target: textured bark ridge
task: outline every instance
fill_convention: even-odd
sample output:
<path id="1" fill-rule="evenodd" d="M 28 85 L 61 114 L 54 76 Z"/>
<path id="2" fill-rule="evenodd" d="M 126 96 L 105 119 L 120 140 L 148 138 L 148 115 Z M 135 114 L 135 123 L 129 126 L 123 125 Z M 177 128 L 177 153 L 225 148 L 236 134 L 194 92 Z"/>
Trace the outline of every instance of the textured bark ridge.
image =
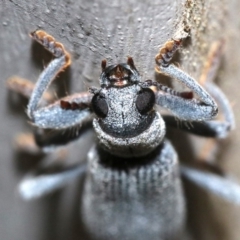
<path id="1" fill-rule="evenodd" d="M 17 57 L 23 57 L 23 45 L 25 50 L 30 46 L 29 40 L 26 34 L 36 29 L 43 29 L 60 41 L 64 43 L 67 49 L 71 52 L 73 59 L 73 77 L 85 81 L 97 81 L 100 71 L 100 64 L 102 59 L 107 59 L 110 64 L 118 62 L 124 62 L 128 56 L 132 56 L 136 63 L 137 67 L 144 78 L 153 77 L 154 71 L 154 58 L 161 46 L 170 38 L 183 38 L 190 36 L 189 44 L 183 51 L 182 57 L 183 67 L 195 75 L 199 77 L 200 68 L 212 41 L 219 39 L 221 33 L 224 27 L 224 19 L 225 7 L 224 0 L 215 4 L 214 0 L 204 1 L 194 1 L 190 0 L 184 1 L 177 0 L 172 2 L 155 0 L 153 1 L 126 1 L 124 2 L 117 0 L 108 3 L 102 0 L 98 1 L 93 1 L 81 0 L 75 2 L 71 1 L 60 1 L 56 2 L 52 1 L 35 2 L 13 1 L 4 3 L 1 14 L 3 31 L 2 38 L 5 44 L 14 46 L 14 52 Z M 7 45 L 2 45 L 5 50 Z M 24 52 L 24 54 L 29 54 L 29 52 Z"/>
<path id="2" fill-rule="evenodd" d="M 28 34 L 37 29 L 43 29 L 64 44 L 65 48 L 71 53 L 72 59 L 71 69 L 62 74 L 66 84 L 70 93 L 85 90 L 90 86 L 96 86 L 101 72 L 101 61 L 106 58 L 109 64 L 120 62 L 125 62 L 128 56 L 133 57 L 135 64 L 143 79 L 154 79 L 155 56 L 167 40 L 171 39 L 186 38 L 176 60 L 182 68 L 195 78 L 199 78 L 209 49 L 212 43 L 222 38 L 226 40 L 226 61 L 220 76 L 220 80 L 231 100 L 236 103 L 234 109 L 239 109 L 237 100 L 239 96 L 238 89 L 232 86 L 239 84 L 238 80 L 240 75 L 239 64 L 239 14 L 240 4 L 235 0 L 230 1 L 222 0 L 151 0 L 132 0 L 128 1 L 114 0 L 110 2 L 102 0 L 63 0 L 55 1 L 49 0 L 41 1 L 33 0 L 29 1 L 21 0 L 0 0 L 0 68 L 1 78 L 0 99 L 2 106 L 0 116 L 0 150 L 1 154 L 0 183 L 5 183 L 0 186 L 1 197 L 0 206 L 1 217 L 0 224 L 1 239 L 37 239 L 59 239 L 85 239 L 81 235 L 81 230 L 77 221 L 79 213 L 76 209 L 79 203 L 72 191 L 68 190 L 61 200 L 54 198 L 51 203 L 41 202 L 27 204 L 16 200 L 16 186 L 19 179 L 13 161 L 13 151 L 11 144 L 14 135 L 24 129 L 29 130 L 28 126 L 24 125 L 26 118 L 19 118 L 15 111 L 23 112 L 25 108 L 21 105 L 16 108 L 8 103 L 10 99 L 7 90 L 3 87 L 7 78 L 13 75 L 17 75 L 31 80 L 35 82 L 40 72 L 47 63 L 45 51 L 37 44 L 33 44 Z M 230 240 L 239 239 L 239 215 L 235 209 L 222 210 L 226 206 L 219 200 L 214 199 L 217 205 L 212 209 L 213 204 L 206 201 L 198 219 L 195 215 L 193 223 L 198 231 L 196 239 L 226 239 Z M 237 175 L 239 167 L 239 146 L 232 144 L 222 158 L 232 162 L 225 168 L 232 169 Z M 76 151 L 75 158 L 81 156 L 86 150 L 86 145 L 81 145 Z M 195 194 L 193 205 L 203 196 L 201 191 L 200 196 Z M 235 134 L 232 142 L 236 143 L 239 131 Z M 190 151 L 191 146 L 187 146 L 185 153 Z M 240 122 L 239 113 L 235 122 Z M 208 206 L 213 211 L 208 211 Z M 209 219 L 214 219 L 210 224 Z"/>
<path id="3" fill-rule="evenodd" d="M 205 1 L 199 0 L 195 1 L 191 0 L 187 0 L 184 4 L 182 17 L 179 23 L 182 29 L 190 31 L 190 37 L 186 47 L 182 51 L 182 56 L 181 66 L 185 69 L 197 79 L 201 73 L 204 62 L 208 53 L 210 47 L 213 42 L 218 41 L 226 37 L 222 34 L 226 27 L 227 16 L 229 8 L 225 0 L 219 1 L 217 3 L 213 0 Z"/>

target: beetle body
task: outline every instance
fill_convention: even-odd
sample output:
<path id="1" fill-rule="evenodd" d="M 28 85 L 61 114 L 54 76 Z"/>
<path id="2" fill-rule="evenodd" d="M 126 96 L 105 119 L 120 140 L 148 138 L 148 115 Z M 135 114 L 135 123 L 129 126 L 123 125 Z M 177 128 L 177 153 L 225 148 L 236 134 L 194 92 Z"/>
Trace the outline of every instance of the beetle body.
<path id="1" fill-rule="evenodd" d="M 180 46 L 182 39 L 168 41 L 156 57 L 157 72 L 164 73 L 177 80 L 189 88 L 191 92 L 178 92 L 157 82 L 150 80 L 142 81 L 131 57 L 128 57 L 127 63 L 123 63 L 107 66 L 106 60 L 102 60 L 102 72 L 100 76 L 100 88 L 91 88 L 88 93 L 79 93 L 65 97 L 49 105 L 44 106 L 47 88 L 59 72 L 69 66 L 71 62 L 69 54 L 60 43 L 56 42 L 54 38 L 43 31 L 39 30 L 31 33 L 32 38 L 37 41 L 53 54 L 55 58 L 43 71 L 33 89 L 29 87 L 30 96 L 27 113 L 33 124 L 41 129 L 40 136 L 47 129 L 65 130 L 74 127 L 78 127 L 87 122 L 92 122 L 96 134 L 97 144 L 91 148 L 88 154 L 87 167 L 82 165 L 51 175 L 45 174 L 27 179 L 22 181 L 19 187 L 22 196 L 27 199 L 34 199 L 61 187 L 72 179 L 86 172 L 84 189 L 80 204 L 81 208 L 81 221 L 90 239 L 117 240 L 147 239 L 168 240 L 185 239 L 185 226 L 186 210 L 180 175 L 179 163 L 176 152 L 169 141 L 165 139 L 166 126 L 178 127 L 198 135 L 219 138 L 226 135 L 234 126 L 234 119 L 229 102 L 219 88 L 207 78 L 214 74 L 206 74 L 206 82 L 201 85 L 189 75 L 170 63 L 171 59 Z M 194 175 L 191 168 L 184 167 L 181 173 L 205 188 L 210 190 L 231 200 L 238 201 L 240 194 L 239 187 L 218 177 L 199 173 Z M 30 85 L 27 81 L 9 81 L 9 87 L 23 94 Z M 35 144 L 44 152 L 49 145 L 55 145 L 52 140 L 45 141 L 45 145 L 39 145 L 39 134 L 35 134 Z M 174 116 L 162 116 L 155 108 L 155 104 L 170 110 Z M 224 121 L 211 120 L 216 116 L 218 109 L 215 99 L 221 106 L 224 116 Z M 176 117 L 186 122 L 191 121 L 192 129 L 177 124 Z M 223 192 L 221 183 L 231 187 L 233 195 Z M 214 179 L 215 183 L 210 185 L 209 178 Z M 213 64 L 209 71 L 218 69 Z"/>
<path id="2" fill-rule="evenodd" d="M 165 135 L 165 124 L 160 114 L 154 110 L 155 100 L 155 94 L 152 90 L 141 85 L 140 77 L 133 63 L 130 57 L 127 64 L 114 65 L 104 69 L 100 79 L 101 89 L 92 91 L 96 94 L 92 97 L 92 107 L 97 116 L 92 122 L 98 139 L 98 146 L 93 147 L 88 154 L 88 168 L 84 190 L 81 212 L 83 213 L 83 221 L 89 234 L 94 235 L 94 239 L 173 239 L 178 239 L 184 229 L 185 207 L 179 173 L 179 166 L 176 153 L 168 141 L 162 142 Z"/>
<path id="3" fill-rule="evenodd" d="M 179 166 L 177 156 L 169 141 L 165 141 L 163 145 L 159 146 L 151 153 L 147 156 L 135 159 L 131 159 L 132 163 L 126 162 L 125 158 L 115 157 L 102 151 L 97 147 L 93 147 L 88 154 L 88 169 L 85 181 L 85 185 L 81 205 L 82 220 L 88 233 L 95 239 L 126 239 L 130 240 L 137 239 L 141 240 L 150 239 L 154 240 L 165 239 L 173 240 L 180 239 L 185 228 L 185 205 L 179 173 Z"/>
<path id="4" fill-rule="evenodd" d="M 154 111 L 153 107 L 155 103 L 155 93 L 149 88 L 144 88 L 141 86 L 140 77 L 134 66 L 131 58 L 128 59 L 129 64 L 113 65 L 104 70 L 100 78 L 101 88 L 100 90 L 96 90 L 92 100 L 92 105 L 94 112 L 100 117 L 93 120 L 93 126 L 96 132 L 99 144 L 102 148 L 114 155 L 125 157 L 136 157 L 146 155 L 156 148 L 161 143 L 163 138 L 165 135 L 165 124 L 162 119 L 160 114 Z"/>

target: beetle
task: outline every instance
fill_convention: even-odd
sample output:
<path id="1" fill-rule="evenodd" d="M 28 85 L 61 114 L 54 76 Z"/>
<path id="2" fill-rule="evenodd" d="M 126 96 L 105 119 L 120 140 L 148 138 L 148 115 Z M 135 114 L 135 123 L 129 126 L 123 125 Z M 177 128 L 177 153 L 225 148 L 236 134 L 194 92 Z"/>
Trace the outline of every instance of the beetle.
<path id="1" fill-rule="evenodd" d="M 35 85 L 28 81 L 17 78 L 8 79 L 8 87 L 12 90 L 30 98 L 27 109 L 27 114 L 32 123 L 37 129 L 32 140 L 37 147 L 46 152 L 52 140 L 40 144 L 40 139 L 47 129 L 63 130 L 84 125 L 91 121 L 96 134 L 97 142 L 89 151 L 87 164 L 81 164 L 54 174 L 43 174 L 39 176 L 32 176 L 25 179 L 19 184 L 19 190 L 24 199 L 32 199 L 40 197 L 61 187 L 73 179 L 85 173 L 85 181 L 82 199 L 80 204 L 83 222 L 86 231 L 92 239 L 171 239 L 182 239 L 185 228 L 186 209 L 181 180 L 181 174 L 201 186 L 235 203 L 240 203 L 240 189 L 238 185 L 219 175 L 186 166 L 180 166 L 177 155 L 172 145 L 165 137 L 167 126 L 176 127 L 194 134 L 208 137 L 225 138 L 234 127 L 234 116 L 227 98 L 219 88 L 212 82 L 218 67 L 222 43 L 216 44 L 210 53 L 204 79 L 199 83 L 194 79 L 171 62 L 175 52 L 181 47 L 183 39 L 173 39 L 167 42 L 160 50 L 155 59 L 157 73 L 167 75 L 188 87 L 190 91 L 178 91 L 152 80 L 143 81 L 132 58 L 128 57 L 126 63 L 119 63 L 108 66 L 106 59 L 101 62 L 100 88 L 91 87 L 88 92 L 73 94 L 60 99 L 50 104 L 51 95 L 46 91 L 59 72 L 65 70 L 71 63 L 70 55 L 61 44 L 45 31 L 37 30 L 30 34 L 32 38 L 48 50 L 55 57 L 40 75 Z M 163 115 L 156 109 L 156 104 L 167 109 L 174 115 Z M 218 112 L 218 104 L 223 112 L 224 121 L 214 120 Z M 184 124 L 178 125 L 178 119 L 184 122 L 191 122 L 191 127 Z M 26 141 L 25 148 L 29 148 L 30 143 Z M 208 168 L 208 162 L 203 164 Z"/>

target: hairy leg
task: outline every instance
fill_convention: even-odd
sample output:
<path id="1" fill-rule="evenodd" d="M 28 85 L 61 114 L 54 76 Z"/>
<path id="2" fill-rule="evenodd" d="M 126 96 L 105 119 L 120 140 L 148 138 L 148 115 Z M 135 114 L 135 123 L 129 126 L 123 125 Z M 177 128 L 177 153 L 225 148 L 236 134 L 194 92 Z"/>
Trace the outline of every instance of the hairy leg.
<path id="1" fill-rule="evenodd" d="M 22 197 L 26 200 L 30 200 L 42 197 L 43 196 L 59 189 L 66 185 L 77 177 L 81 176 L 85 171 L 86 169 L 86 165 L 80 165 L 70 169 L 67 169 L 59 173 L 51 174 L 43 174 L 39 176 L 29 176 L 22 180 L 22 181 L 19 185 L 19 191 Z"/>
<path id="2" fill-rule="evenodd" d="M 219 108 L 223 115 L 223 119 L 221 120 L 206 121 L 200 122 L 201 118 L 200 119 L 193 119 L 192 116 L 193 114 L 195 118 L 199 115 L 197 113 L 200 109 L 200 107 L 195 109 L 196 110 L 187 114 L 190 119 L 186 120 L 197 120 L 195 121 L 191 121 L 190 128 L 188 124 L 179 124 L 175 117 L 171 116 L 165 116 L 163 117 L 167 125 L 172 127 L 176 127 L 189 132 L 202 136 L 220 138 L 224 138 L 228 135 L 229 131 L 233 129 L 235 125 L 234 115 L 230 104 L 224 93 L 213 82 L 220 64 L 223 48 L 223 42 L 222 40 L 212 44 L 206 61 L 204 67 L 203 72 L 201 76 L 199 81 L 200 83 L 214 99 L 217 103 Z M 175 96 L 171 96 L 173 97 L 168 97 L 168 99 L 172 98 L 172 104 L 176 103 L 176 106 L 172 106 L 174 110 L 180 107 L 181 111 L 184 105 L 181 105 Z M 206 95 L 202 97 L 203 102 L 211 105 L 211 98 L 210 96 L 210 101 L 206 99 L 207 95 Z M 173 76 L 178 77 L 179 72 L 175 66 L 170 72 L 172 71 L 174 72 Z M 197 92 L 192 89 L 196 93 L 200 92 L 204 93 L 200 87 L 196 85 L 196 83 L 192 82 L 196 88 Z M 160 66 L 160 69 L 168 73 L 168 65 L 165 67 Z M 185 99 L 179 101 L 184 102 L 190 101 L 186 99 Z M 181 120 L 181 115 L 176 114 Z M 159 99 L 164 98 L 164 97 L 159 96 Z M 184 72 L 183 75 L 187 75 Z M 176 50 L 176 47 L 173 49 Z"/>

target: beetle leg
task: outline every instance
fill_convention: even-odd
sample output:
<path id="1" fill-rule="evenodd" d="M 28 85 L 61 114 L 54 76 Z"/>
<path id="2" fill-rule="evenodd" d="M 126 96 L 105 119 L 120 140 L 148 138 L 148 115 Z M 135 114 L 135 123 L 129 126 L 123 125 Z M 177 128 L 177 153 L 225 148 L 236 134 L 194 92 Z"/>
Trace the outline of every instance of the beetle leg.
<path id="1" fill-rule="evenodd" d="M 62 172 L 53 174 L 45 174 L 38 176 L 29 176 L 23 180 L 22 181 L 19 185 L 19 191 L 22 197 L 26 200 L 30 200 L 42 197 L 43 196 L 59 189 L 66 185 L 68 183 L 72 181 L 77 177 L 81 176 L 85 171 L 86 169 L 86 165 L 81 165 L 70 169 L 66 170 Z"/>
<path id="2" fill-rule="evenodd" d="M 236 204 L 240 204 L 240 185 L 231 180 L 227 178 L 224 178 L 215 174 L 203 171 L 202 171 L 185 166 L 181 166 L 181 172 L 184 177 L 190 180 L 199 186 L 217 195 L 226 200 Z"/>
<path id="3" fill-rule="evenodd" d="M 7 85 L 8 89 L 17 93 L 28 99 L 31 97 L 34 87 L 34 83 L 26 79 L 21 78 L 17 76 L 11 76 L 7 81 Z M 39 106 L 44 106 L 54 101 L 54 96 L 49 92 L 45 91 L 43 94 L 39 104 L 41 105 Z"/>
<path id="4" fill-rule="evenodd" d="M 50 84 L 59 72 L 62 71 L 69 66 L 71 62 L 69 53 L 66 51 L 61 43 L 55 41 L 55 39 L 43 31 L 39 30 L 31 33 L 31 37 L 42 45 L 54 55 L 55 59 L 51 61 L 49 65 L 43 71 L 35 85 L 32 84 L 28 81 L 17 78 L 9 80 L 8 83 L 9 88 L 23 95 L 30 98 L 27 111 L 28 115 L 32 121 L 33 125 L 43 129 L 67 129 L 67 128 L 80 125 L 93 119 L 89 108 L 92 96 L 89 92 L 72 95 L 59 100 L 48 106 L 39 108 L 38 105 L 41 103 L 42 99 L 47 99 L 48 94 L 46 91 Z"/>
<path id="5" fill-rule="evenodd" d="M 230 130 L 234 129 L 235 125 L 235 121 L 233 112 L 230 104 L 227 98 L 223 92 L 213 82 L 213 80 L 216 76 L 217 71 L 219 67 L 221 58 L 223 51 L 224 41 L 220 40 L 212 44 L 209 53 L 207 60 L 205 63 L 204 69 L 199 81 L 205 88 L 214 98 L 218 104 L 220 109 L 223 114 L 223 120 L 217 120 L 209 122 L 206 122 L 206 126 L 214 133 L 214 137 L 221 138 L 225 138 L 228 134 Z"/>
<path id="6" fill-rule="evenodd" d="M 174 127 L 179 127 L 184 130 L 188 131 L 195 134 L 207 137 L 222 138 L 226 138 L 229 132 L 230 131 L 234 128 L 235 124 L 234 115 L 231 108 L 230 104 L 224 93 L 213 83 L 209 82 L 205 82 L 205 86 L 208 91 L 215 99 L 218 104 L 219 107 L 223 114 L 223 119 L 222 121 L 218 120 L 199 122 L 195 121 L 191 123 L 192 127 L 190 128 L 184 124 L 181 124 L 181 126 L 179 126 L 173 116 L 165 116 L 163 117 L 166 122 L 167 125 Z"/>
<path id="7" fill-rule="evenodd" d="M 39 78 L 34 88 L 30 98 L 28 106 L 28 110 L 27 112 L 29 117 L 33 120 L 34 120 L 38 104 L 43 94 L 47 89 L 52 81 L 60 71 L 62 71 L 69 66 L 71 62 L 69 53 L 65 50 L 63 45 L 60 43 L 55 41 L 55 39 L 44 31 L 38 30 L 39 31 L 32 32 L 30 35 L 34 40 L 38 42 L 54 55 L 55 59 L 51 61 L 49 65 L 47 66 L 39 77 Z"/>
<path id="8" fill-rule="evenodd" d="M 34 120 L 33 125 L 43 129 L 65 129 L 76 126 L 80 126 L 84 123 L 92 120 L 92 113 L 90 109 L 89 109 L 92 97 L 91 93 L 85 92 L 82 93 L 74 94 L 63 98 L 50 105 L 35 111 L 34 113 Z"/>
<path id="9" fill-rule="evenodd" d="M 168 65 L 170 66 L 165 67 L 159 66 L 161 72 L 165 73 L 174 78 L 178 80 L 185 85 L 195 93 L 201 100 L 194 99 L 196 98 L 190 99 L 186 99 L 181 97 L 168 94 L 163 94 L 159 91 L 156 95 L 156 102 L 157 104 L 170 110 L 174 115 L 183 120 L 197 121 L 210 120 L 216 116 L 218 110 L 217 105 L 214 100 L 197 81 L 181 70 L 177 67 L 172 64 Z"/>
<path id="10" fill-rule="evenodd" d="M 219 66 L 222 53 L 223 45 L 223 41 L 220 41 L 213 44 L 211 48 L 201 76 L 199 82 L 203 85 L 210 95 L 214 98 L 223 114 L 223 120 L 206 121 L 202 123 L 200 122 L 191 122 L 192 127 L 190 128 L 184 124 L 179 125 L 175 119 L 171 116 L 165 116 L 163 117 L 167 125 L 174 127 L 179 127 L 184 130 L 199 135 L 207 137 L 221 138 L 225 138 L 228 134 L 235 126 L 234 115 L 230 104 L 224 93 L 221 90 L 221 89 L 214 84 L 212 80 L 214 79 Z"/>
<path id="11" fill-rule="evenodd" d="M 37 155 L 42 153 L 42 149 L 37 145 L 34 136 L 34 134 L 30 133 L 22 133 L 15 136 L 14 141 L 14 145 L 17 151 L 22 152 L 28 153 L 30 154 Z"/>

